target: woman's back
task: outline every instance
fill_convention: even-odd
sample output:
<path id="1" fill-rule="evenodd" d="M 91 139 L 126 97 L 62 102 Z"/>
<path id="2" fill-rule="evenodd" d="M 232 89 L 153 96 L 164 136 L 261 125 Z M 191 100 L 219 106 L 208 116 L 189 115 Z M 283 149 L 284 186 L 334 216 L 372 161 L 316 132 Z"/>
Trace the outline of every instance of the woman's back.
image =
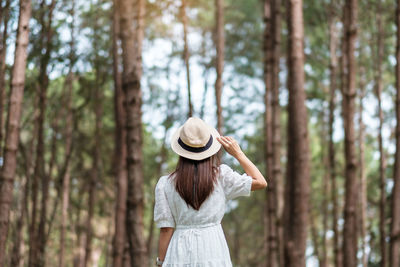
<path id="1" fill-rule="evenodd" d="M 240 174 L 234 171 L 225 164 L 221 164 L 219 170 L 217 182 L 214 185 L 214 190 L 202 204 L 199 210 L 196 210 L 186 203 L 175 189 L 174 180 L 174 176 L 162 176 L 157 183 L 155 192 L 156 202 L 154 213 L 154 219 L 158 227 L 173 227 L 175 230 L 168 247 L 163 266 L 172 266 L 176 267 L 181 266 L 199 266 L 206 267 L 219 266 L 231 266 L 229 250 L 226 241 L 221 224 L 225 211 L 226 202 L 231 199 L 241 196 L 250 196 L 252 181 L 252 177 L 246 174 Z"/>
<path id="2" fill-rule="evenodd" d="M 168 177 L 168 175 L 161 177 L 157 183 L 155 195 L 157 199 L 155 209 L 155 220 L 159 227 L 175 227 L 178 225 L 184 226 L 193 225 L 200 225 L 216 223 L 220 223 L 225 213 L 225 209 L 226 201 L 241 196 L 249 196 L 251 191 L 252 178 L 245 173 L 242 175 L 234 171 L 227 164 L 221 164 L 217 181 L 214 185 L 214 190 L 210 195 L 202 204 L 198 211 L 194 209 L 184 201 L 175 189 L 174 180 L 174 176 Z"/>

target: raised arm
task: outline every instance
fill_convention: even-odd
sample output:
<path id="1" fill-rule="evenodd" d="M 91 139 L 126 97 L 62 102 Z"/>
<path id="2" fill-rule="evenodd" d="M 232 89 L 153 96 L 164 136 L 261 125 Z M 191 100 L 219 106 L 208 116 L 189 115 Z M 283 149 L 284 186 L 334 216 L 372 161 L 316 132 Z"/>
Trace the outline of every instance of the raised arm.
<path id="1" fill-rule="evenodd" d="M 243 168 L 246 173 L 253 178 L 251 189 L 253 191 L 262 189 L 266 188 L 267 184 L 266 180 L 262 174 L 258 169 L 247 157 L 241 149 L 239 145 L 235 139 L 231 137 L 227 136 L 216 137 L 217 139 L 222 145 L 227 152 L 228 153 L 238 160 L 240 164 Z"/>

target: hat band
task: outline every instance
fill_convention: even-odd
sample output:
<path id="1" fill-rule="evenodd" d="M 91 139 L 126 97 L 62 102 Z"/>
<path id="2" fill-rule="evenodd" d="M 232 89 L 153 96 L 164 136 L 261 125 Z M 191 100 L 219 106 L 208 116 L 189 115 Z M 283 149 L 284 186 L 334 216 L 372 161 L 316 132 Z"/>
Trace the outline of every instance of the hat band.
<path id="1" fill-rule="evenodd" d="M 179 136 L 178 143 L 183 149 L 184 149 L 191 152 L 198 153 L 206 151 L 209 147 L 210 148 L 213 142 L 213 138 L 211 134 L 210 137 L 210 138 L 206 145 L 202 147 L 194 147 L 186 145 L 181 139 Z"/>

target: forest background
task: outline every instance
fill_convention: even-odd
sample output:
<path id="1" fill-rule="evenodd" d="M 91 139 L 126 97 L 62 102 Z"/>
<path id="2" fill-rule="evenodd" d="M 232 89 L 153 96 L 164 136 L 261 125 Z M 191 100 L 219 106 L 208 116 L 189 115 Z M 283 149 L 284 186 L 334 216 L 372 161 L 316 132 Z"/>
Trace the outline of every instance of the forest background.
<path id="1" fill-rule="evenodd" d="M 399 1 L 377 0 L 214 0 L 32 0 L 2 0 L 0 7 L 0 164 L 0 266 L 151 266 L 157 254 L 158 231 L 153 222 L 154 188 L 159 177 L 173 171 L 178 158 L 169 148 L 169 136 L 191 116 L 200 117 L 226 135 L 235 137 L 247 155 L 267 177 L 268 187 L 265 191 L 252 192 L 252 196 L 229 202 L 223 224 L 234 266 L 400 266 L 400 168 L 400 164 L 399 129 L 400 107 L 396 119 L 396 103 L 400 106 L 399 30 L 400 16 Z M 239 172 L 244 172 L 233 158 L 223 153 L 222 160 Z"/>

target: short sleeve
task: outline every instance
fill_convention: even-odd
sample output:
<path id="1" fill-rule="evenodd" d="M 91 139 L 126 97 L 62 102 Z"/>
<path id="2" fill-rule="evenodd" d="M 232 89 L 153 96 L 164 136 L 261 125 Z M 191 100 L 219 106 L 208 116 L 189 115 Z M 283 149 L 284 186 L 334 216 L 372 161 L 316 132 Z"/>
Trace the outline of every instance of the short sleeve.
<path id="1" fill-rule="evenodd" d="M 172 214 L 167 198 L 166 192 L 165 191 L 165 187 L 167 180 L 167 176 L 162 176 L 157 183 L 155 189 L 155 197 L 154 216 L 154 220 L 157 226 L 157 228 L 168 227 L 175 227 L 175 221 Z"/>
<path id="2" fill-rule="evenodd" d="M 227 199 L 232 199 L 236 198 L 240 196 L 250 196 L 253 178 L 245 173 L 241 174 L 233 170 L 226 164 L 220 164 L 220 177 L 225 195 Z"/>

